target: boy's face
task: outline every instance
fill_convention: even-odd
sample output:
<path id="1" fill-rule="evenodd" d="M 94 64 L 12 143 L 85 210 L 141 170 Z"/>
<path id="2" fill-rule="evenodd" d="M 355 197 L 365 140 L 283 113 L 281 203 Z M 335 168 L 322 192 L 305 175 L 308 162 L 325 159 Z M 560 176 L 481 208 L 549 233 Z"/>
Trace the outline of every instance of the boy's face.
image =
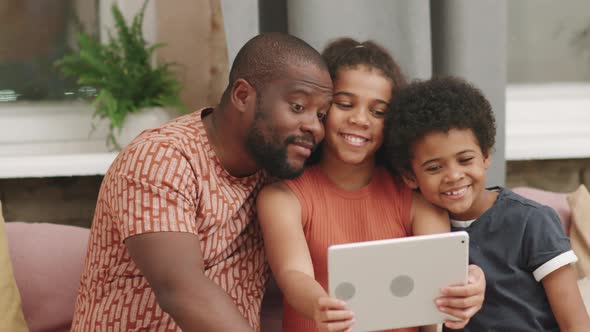
<path id="1" fill-rule="evenodd" d="M 433 132 L 428 134 L 411 147 L 413 156 L 411 163 L 412 173 L 406 175 L 405 180 L 408 185 L 413 188 L 419 188 L 424 198 L 433 204 L 449 211 L 451 218 L 458 220 L 469 220 L 476 219 L 494 204 L 485 191 L 486 171 L 490 163 L 489 155 L 483 154 L 476 138 L 470 129 L 452 129 L 447 132 Z"/>

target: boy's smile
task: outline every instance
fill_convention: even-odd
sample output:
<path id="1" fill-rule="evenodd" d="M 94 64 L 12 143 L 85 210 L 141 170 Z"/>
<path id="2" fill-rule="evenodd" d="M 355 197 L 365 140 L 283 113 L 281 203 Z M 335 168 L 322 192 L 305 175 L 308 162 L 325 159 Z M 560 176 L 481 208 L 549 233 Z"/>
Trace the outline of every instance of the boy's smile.
<path id="1" fill-rule="evenodd" d="M 406 178 L 406 182 L 413 188 L 419 188 L 424 198 L 436 205 L 449 211 L 452 218 L 459 220 L 471 220 L 477 218 L 491 207 L 496 197 L 495 193 L 485 190 L 486 171 L 490 163 L 489 155 L 484 155 L 475 136 L 470 129 L 452 129 L 447 132 L 433 132 L 426 135 L 412 146 L 412 173 Z"/>

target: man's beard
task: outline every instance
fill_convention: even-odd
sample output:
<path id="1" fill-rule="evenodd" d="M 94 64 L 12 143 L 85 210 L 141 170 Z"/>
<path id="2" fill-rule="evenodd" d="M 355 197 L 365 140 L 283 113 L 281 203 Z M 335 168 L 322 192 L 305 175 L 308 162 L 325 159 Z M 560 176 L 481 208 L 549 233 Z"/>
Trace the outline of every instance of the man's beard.
<path id="1" fill-rule="evenodd" d="M 253 124 L 249 130 L 246 139 L 246 148 L 253 157 L 257 164 L 268 171 L 271 175 L 283 179 L 292 179 L 297 177 L 303 173 L 304 169 L 304 163 L 299 167 L 295 167 L 291 165 L 288 159 L 287 150 L 289 144 L 293 144 L 299 142 L 309 142 L 315 145 L 315 141 L 312 135 L 302 136 L 290 135 L 282 143 L 279 136 L 272 130 L 267 139 L 263 134 L 263 132 L 259 126 L 265 116 L 261 114 L 259 115 L 257 110 Z"/>

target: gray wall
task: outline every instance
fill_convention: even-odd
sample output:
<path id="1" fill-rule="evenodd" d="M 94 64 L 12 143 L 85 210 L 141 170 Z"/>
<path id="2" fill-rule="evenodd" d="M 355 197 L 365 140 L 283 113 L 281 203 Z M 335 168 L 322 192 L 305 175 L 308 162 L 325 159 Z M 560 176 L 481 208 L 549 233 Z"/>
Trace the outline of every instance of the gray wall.
<path id="1" fill-rule="evenodd" d="M 260 31 L 286 31 L 305 40 L 320 50 L 332 39 L 342 36 L 350 36 L 361 40 L 372 39 L 389 49 L 409 78 L 427 79 L 433 74 L 462 76 L 479 87 L 491 102 L 497 118 L 498 128 L 496 147 L 488 178 L 489 184 L 503 185 L 505 180 L 505 105 L 506 63 L 506 0 L 395 0 L 373 0 L 369 1 L 347 0 L 222 0 L 226 30 L 231 60 L 243 42 Z M 249 17 L 259 12 L 261 19 Z"/>
<path id="2" fill-rule="evenodd" d="M 293 34 L 305 40 L 320 50 L 332 39 L 343 36 L 350 36 L 361 40 L 372 39 L 386 47 L 397 60 L 405 74 L 412 78 L 428 78 L 431 74 L 431 56 L 429 0 L 399 0 L 395 1 L 385 0 L 360 1 L 354 0 L 287 0 L 288 31 Z"/>
<path id="3" fill-rule="evenodd" d="M 490 102 L 495 113 L 497 124 L 496 144 L 492 159 L 492 164 L 488 172 L 488 185 L 503 185 L 505 181 L 505 133 L 506 67 L 506 0 L 450 0 L 440 1 L 434 0 L 431 2 L 433 45 L 433 74 L 438 75 L 453 75 L 462 77 L 473 83 L 481 89 Z"/>
<path id="4" fill-rule="evenodd" d="M 242 45 L 251 38 L 259 33 L 259 11 L 258 0 L 221 0 L 221 4 L 224 21 L 224 27 L 226 34 L 226 38 L 228 50 L 228 55 L 229 63 L 231 64 Z"/>

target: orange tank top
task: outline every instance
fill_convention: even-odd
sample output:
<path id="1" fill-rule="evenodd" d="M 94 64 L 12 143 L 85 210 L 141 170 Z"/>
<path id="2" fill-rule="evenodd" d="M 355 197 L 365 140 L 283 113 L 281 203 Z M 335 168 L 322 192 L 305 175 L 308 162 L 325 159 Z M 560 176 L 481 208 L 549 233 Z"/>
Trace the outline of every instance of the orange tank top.
<path id="1" fill-rule="evenodd" d="M 287 185 L 296 195 L 301 205 L 302 222 L 314 268 L 316 280 L 327 290 L 327 249 L 330 245 L 355 242 L 411 236 L 410 210 L 411 206 L 411 190 L 399 179 L 393 177 L 383 168 L 377 168 L 369 184 L 361 189 L 353 191 L 344 190 L 333 183 L 323 172 L 318 165 L 311 166 L 297 179 L 285 181 Z M 283 332 L 300 332 L 317 331 L 315 324 L 298 313 L 284 301 Z M 418 328 L 397 329 L 398 332 L 417 332 Z"/>

